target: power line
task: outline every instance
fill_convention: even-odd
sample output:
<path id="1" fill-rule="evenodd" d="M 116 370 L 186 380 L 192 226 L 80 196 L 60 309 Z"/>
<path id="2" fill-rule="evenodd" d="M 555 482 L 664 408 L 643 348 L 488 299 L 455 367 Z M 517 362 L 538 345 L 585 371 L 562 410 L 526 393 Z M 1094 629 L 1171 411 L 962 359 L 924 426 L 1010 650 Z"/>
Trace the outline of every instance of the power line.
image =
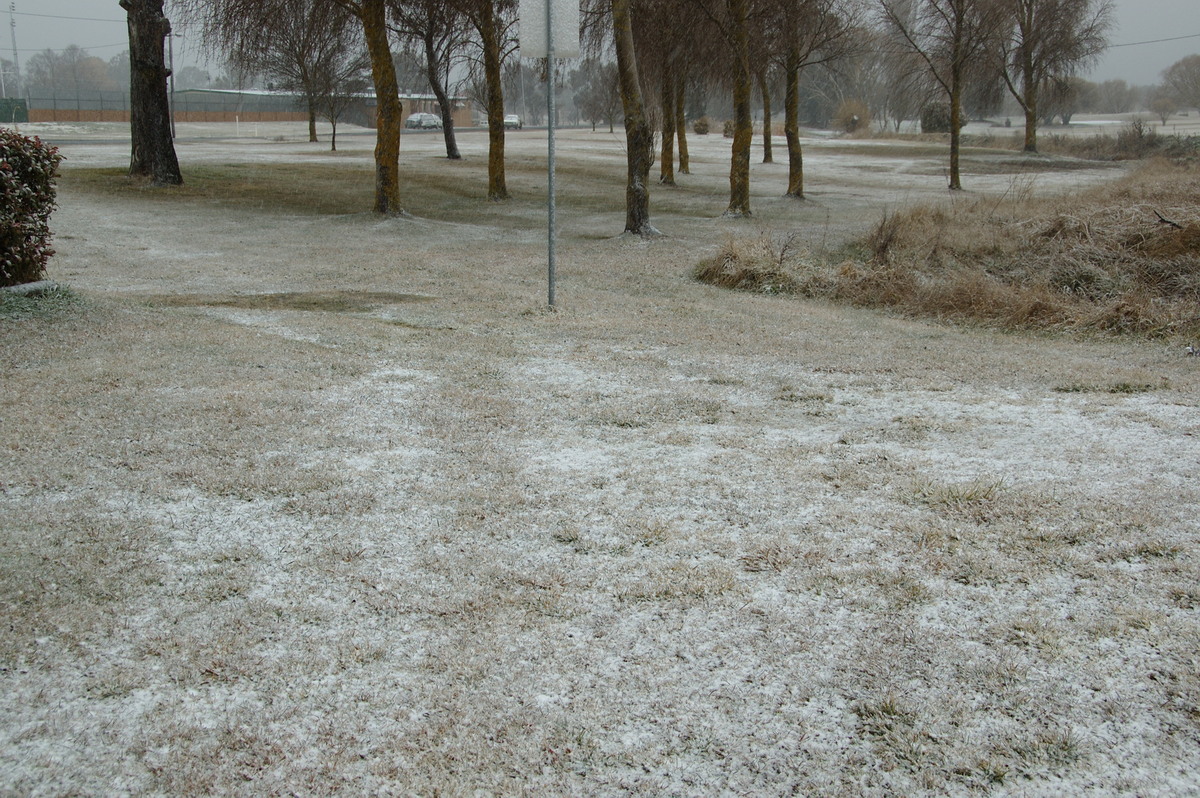
<path id="1" fill-rule="evenodd" d="M 1177 41 L 1196 38 L 1200 38 L 1200 33 L 1196 34 L 1151 40 L 1150 40 L 1109 45 L 1109 49 L 1124 47 Z"/>
<path id="2" fill-rule="evenodd" d="M 130 42 L 126 41 L 110 44 L 85 46 L 73 45 L 84 51 L 105 49 L 120 46 L 128 47 Z M 16 52 L 31 53 L 41 53 L 48 49 L 54 52 L 61 52 L 52 48 L 19 48 Z"/>
<path id="3" fill-rule="evenodd" d="M 97 18 L 44 14 L 25 12 L 18 12 L 10 8 L 10 15 L 61 20 L 106 22 L 113 23 L 126 23 L 126 20 L 116 20 L 108 18 Z M 95 45 L 79 48 L 83 50 L 101 50 L 121 46 L 128 47 L 128 40 L 112 44 Z M 37 49 L 31 48 L 16 48 L 16 42 L 14 41 L 13 53 L 42 53 L 46 48 Z M 13 26 L 15 36 L 15 20 Z"/>
<path id="4" fill-rule="evenodd" d="M 117 20 L 106 18 L 94 18 L 41 14 L 26 12 L 19 12 L 11 11 L 10 13 L 19 16 L 23 16 L 44 18 L 68 20 L 79 21 L 94 21 L 116 23 L 120 23 L 124 24 L 128 20 Z"/>

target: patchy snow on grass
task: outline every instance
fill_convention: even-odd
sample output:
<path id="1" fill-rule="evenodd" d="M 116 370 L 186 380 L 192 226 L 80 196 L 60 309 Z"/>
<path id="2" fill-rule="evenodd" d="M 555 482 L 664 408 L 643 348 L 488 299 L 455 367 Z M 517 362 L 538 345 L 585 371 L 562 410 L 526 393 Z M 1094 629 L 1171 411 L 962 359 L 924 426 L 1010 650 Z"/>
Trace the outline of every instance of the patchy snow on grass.
<path id="1" fill-rule="evenodd" d="M 787 795 L 1192 795 L 1200 768 L 1198 397 L 1196 363 L 1150 341 L 994 334 L 801 301 L 716 290 L 685 279 L 694 261 L 744 225 L 719 221 L 722 141 L 697 142 L 696 189 L 677 189 L 655 221 L 675 234 L 650 244 L 617 239 L 622 216 L 565 206 L 558 312 L 541 309 L 545 251 L 534 235 L 494 226 L 354 217 L 322 220 L 64 191 L 54 266 L 84 298 L 78 310 L 56 319 L 0 320 L 0 595 L 9 629 L 0 647 L 0 785 L 16 794 Z M 818 213 L 765 202 L 760 228 L 818 236 L 835 214 L 840 237 L 870 224 L 899 191 L 883 169 L 874 206 L 865 172 L 843 190 L 830 181 Z M 340 301 L 253 309 L 239 301 L 274 291 Z M 517 198 L 504 211 L 525 222 L 540 214 L 537 197 Z M 514 153 L 536 151 L 533 131 L 512 137 Z M 767 168 L 755 177 L 764 196 L 777 175 Z M 286 163 L 293 145 L 262 143 Z"/>

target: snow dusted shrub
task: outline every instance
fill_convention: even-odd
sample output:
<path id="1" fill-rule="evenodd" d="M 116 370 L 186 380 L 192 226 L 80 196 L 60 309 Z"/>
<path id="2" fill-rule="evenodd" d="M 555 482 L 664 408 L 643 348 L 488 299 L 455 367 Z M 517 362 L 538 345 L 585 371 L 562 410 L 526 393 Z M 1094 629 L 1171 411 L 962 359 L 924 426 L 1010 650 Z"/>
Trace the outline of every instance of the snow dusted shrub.
<path id="1" fill-rule="evenodd" d="M 840 105 L 835 113 L 832 123 L 835 129 L 851 134 L 868 130 L 871 123 L 871 114 L 866 104 L 859 100 L 847 100 Z"/>
<path id="2" fill-rule="evenodd" d="M 951 129 L 951 108 L 949 103 L 932 103 L 922 108 L 920 115 L 921 133 L 949 133 Z"/>
<path id="3" fill-rule="evenodd" d="M 38 280 L 44 275 L 47 262 L 54 252 L 50 245 L 49 217 L 57 205 L 54 180 L 61 157 L 56 147 L 45 144 L 38 138 L 28 138 L 8 129 L 0 129 L 0 249 L 0 286 L 15 285 Z"/>

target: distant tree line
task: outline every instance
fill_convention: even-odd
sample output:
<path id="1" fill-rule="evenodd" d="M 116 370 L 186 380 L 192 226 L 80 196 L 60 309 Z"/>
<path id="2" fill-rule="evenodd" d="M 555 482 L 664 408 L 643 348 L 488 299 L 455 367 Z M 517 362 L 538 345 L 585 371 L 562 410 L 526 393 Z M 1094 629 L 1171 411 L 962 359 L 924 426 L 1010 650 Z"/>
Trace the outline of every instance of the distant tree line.
<path id="1" fill-rule="evenodd" d="M 398 91 L 430 91 L 441 103 L 447 158 L 458 158 L 450 97 L 467 94 L 481 108 L 489 130 L 488 199 L 499 201 L 509 197 L 504 170 L 505 112 L 521 107 L 538 123 L 548 86 L 559 95 L 568 121 L 624 127 L 628 162 L 626 230 L 637 235 L 653 232 L 649 213 L 650 167 L 658 161 L 657 183 L 670 187 L 689 172 L 688 137 L 714 123 L 731 139 L 729 216 L 751 215 L 749 170 L 756 115 L 761 122 L 763 160 L 774 161 L 772 134 L 780 121 L 789 165 L 785 196 L 805 197 L 801 124 L 832 125 L 851 132 L 874 126 L 898 129 L 910 119 L 950 134 L 950 189 L 962 188 L 958 165 L 960 132 L 967 119 L 1016 110 L 1023 121 L 1025 150 L 1036 152 L 1038 127 L 1083 111 L 1121 112 L 1144 106 L 1165 118 L 1179 108 L 1200 106 L 1200 55 L 1184 59 L 1164 72 L 1162 86 L 1137 88 L 1117 79 L 1094 85 L 1078 77 L 1104 49 L 1111 16 L 1110 0 L 582 0 L 583 58 L 571 66 L 519 60 L 516 0 L 174 0 L 171 12 L 198 34 L 210 56 L 227 67 L 223 81 L 261 80 L 304 97 L 316 139 L 315 118 L 338 119 L 338 98 L 370 86 L 379 97 L 375 211 L 400 213 L 399 133 L 402 122 Z M 27 78 L 63 86 L 80 81 L 112 82 L 124 68 L 119 57 L 107 63 L 76 49 L 29 60 Z M 162 0 L 120 0 L 123 7 L 154 5 L 161 14 Z M 185 85 L 197 85 L 208 75 L 192 70 Z"/>

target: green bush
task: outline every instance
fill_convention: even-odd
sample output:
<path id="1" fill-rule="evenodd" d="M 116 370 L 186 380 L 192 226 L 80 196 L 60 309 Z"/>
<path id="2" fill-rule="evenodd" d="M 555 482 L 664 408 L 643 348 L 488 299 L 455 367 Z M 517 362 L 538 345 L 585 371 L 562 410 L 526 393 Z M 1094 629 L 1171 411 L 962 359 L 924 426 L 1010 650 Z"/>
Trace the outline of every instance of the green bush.
<path id="1" fill-rule="evenodd" d="M 710 130 L 710 120 L 706 115 L 693 121 L 693 129 L 696 135 L 707 135 Z"/>
<path id="2" fill-rule="evenodd" d="M 46 144 L 36 137 L 31 139 L 8 129 L 0 129 L 0 286 L 16 285 L 41 279 L 44 275 L 47 262 L 54 252 L 50 245 L 49 217 L 57 205 L 54 181 L 61 156 L 56 148 Z"/>
<path id="3" fill-rule="evenodd" d="M 723 137 L 733 139 L 735 135 L 736 125 L 735 121 L 731 119 L 724 120 L 723 129 Z"/>
<path id="4" fill-rule="evenodd" d="M 949 103 L 932 103 L 922 108 L 920 116 L 921 129 L 922 133 L 948 133 L 951 129 L 951 109 Z"/>

